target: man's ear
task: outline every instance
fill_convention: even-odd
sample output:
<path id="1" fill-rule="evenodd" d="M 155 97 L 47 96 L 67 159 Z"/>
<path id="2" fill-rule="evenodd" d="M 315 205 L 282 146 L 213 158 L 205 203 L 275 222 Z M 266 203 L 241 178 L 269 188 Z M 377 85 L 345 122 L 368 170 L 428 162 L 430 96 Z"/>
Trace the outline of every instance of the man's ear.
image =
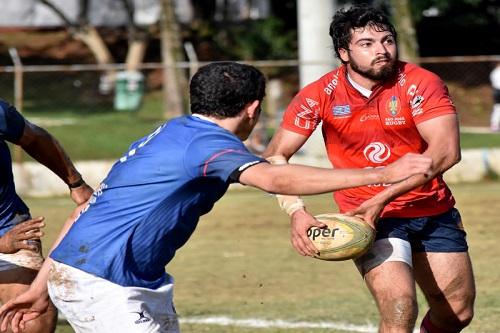
<path id="1" fill-rule="evenodd" d="M 349 60 L 348 52 L 347 50 L 343 48 L 339 48 L 338 50 L 340 57 L 340 58 L 343 63 L 347 63 Z"/>
<path id="2" fill-rule="evenodd" d="M 260 113 L 260 106 L 261 102 L 257 100 L 256 100 L 247 105 L 247 114 L 250 119 L 254 119 L 255 117 L 259 117 Z"/>

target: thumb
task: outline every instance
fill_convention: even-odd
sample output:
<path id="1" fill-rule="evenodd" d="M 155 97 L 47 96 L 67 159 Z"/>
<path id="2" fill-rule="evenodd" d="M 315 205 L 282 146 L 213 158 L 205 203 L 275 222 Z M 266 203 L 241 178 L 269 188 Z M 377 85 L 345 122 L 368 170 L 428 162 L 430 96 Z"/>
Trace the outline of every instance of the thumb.
<path id="1" fill-rule="evenodd" d="M 342 214 L 349 216 L 355 216 L 357 211 L 357 209 L 353 209 L 353 210 L 348 211 Z"/>
<path id="2" fill-rule="evenodd" d="M 321 228 L 325 228 L 327 225 L 324 223 L 316 219 L 313 219 L 311 224 L 313 225 L 310 225 L 316 227 Z"/>

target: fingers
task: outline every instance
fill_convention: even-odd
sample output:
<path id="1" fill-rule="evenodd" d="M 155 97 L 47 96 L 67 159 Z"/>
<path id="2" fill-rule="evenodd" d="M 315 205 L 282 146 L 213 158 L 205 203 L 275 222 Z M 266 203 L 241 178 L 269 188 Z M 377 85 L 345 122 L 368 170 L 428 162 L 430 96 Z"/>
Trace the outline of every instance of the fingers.
<path id="1" fill-rule="evenodd" d="M 11 328 L 14 333 L 20 332 L 22 329 L 23 331 L 24 323 L 23 321 L 21 327 L 20 326 L 21 320 L 23 317 L 23 313 L 19 311 L 15 313 L 11 321 Z"/>
<path id="2" fill-rule="evenodd" d="M 39 245 L 31 240 L 21 240 L 23 241 L 18 241 L 14 243 L 16 250 L 27 249 L 25 250 L 30 250 L 36 252 L 39 250 Z"/>
<path id="3" fill-rule="evenodd" d="M 326 225 L 314 219 L 313 222 L 301 228 L 297 229 L 292 229 L 292 243 L 297 252 L 303 256 L 309 256 L 313 257 L 319 253 L 318 249 L 316 248 L 314 244 L 307 235 L 307 231 L 312 227 L 324 228 Z"/>
<path id="4" fill-rule="evenodd" d="M 45 217 L 36 217 L 38 218 L 31 219 L 16 225 L 17 226 L 13 227 L 11 231 L 20 235 L 27 235 L 30 237 L 24 238 L 17 238 L 20 239 L 30 239 L 34 238 L 34 237 L 30 235 L 34 234 L 39 233 L 41 228 L 45 227 L 45 223 L 43 222 L 44 218 Z"/>
<path id="5" fill-rule="evenodd" d="M 5 332 L 8 328 L 11 322 L 11 320 L 14 315 L 15 311 L 11 310 L 8 311 L 3 313 L 2 314 L 2 321 L 0 326 L 0 330 L 3 332 Z"/>

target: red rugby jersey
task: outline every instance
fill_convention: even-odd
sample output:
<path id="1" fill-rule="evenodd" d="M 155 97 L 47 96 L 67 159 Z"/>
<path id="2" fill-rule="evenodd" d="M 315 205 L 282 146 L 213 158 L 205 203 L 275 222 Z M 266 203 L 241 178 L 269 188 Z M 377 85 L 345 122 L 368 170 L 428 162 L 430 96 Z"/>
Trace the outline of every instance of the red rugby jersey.
<path id="1" fill-rule="evenodd" d="M 334 168 L 375 168 L 389 164 L 409 152 L 422 153 L 426 148 L 426 143 L 419 134 L 415 124 L 446 114 L 455 114 L 456 110 L 449 96 L 447 88 L 438 76 L 416 65 L 400 62 L 399 73 L 396 78 L 374 88 L 370 97 L 366 98 L 350 84 L 347 78 L 345 66 L 341 66 L 303 88 L 294 98 L 286 110 L 281 126 L 285 129 L 304 135 L 309 136 L 320 122 L 328 156 Z M 381 217 L 416 217 L 436 215 L 444 212 L 453 207 L 455 201 L 450 191 L 440 175 L 434 179 L 397 198 L 384 208 Z M 341 212 L 353 209 L 385 188 L 386 184 L 379 184 L 338 191 L 333 194 Z"/>

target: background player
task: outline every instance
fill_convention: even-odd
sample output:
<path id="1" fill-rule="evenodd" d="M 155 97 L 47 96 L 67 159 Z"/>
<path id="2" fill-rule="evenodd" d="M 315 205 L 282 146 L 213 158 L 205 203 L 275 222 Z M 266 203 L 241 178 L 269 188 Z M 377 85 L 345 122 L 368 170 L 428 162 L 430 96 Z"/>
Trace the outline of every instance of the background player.
<path id="1" fill-rule="evenodd" d="M 190 99 L 192 115 L 171 120 L 146 137 L 132 144 L 126 155 L 116 162 L 79 217 L 74 221 L 76 213 L 66 223 L 53 251 L 29 291 L 3 306 L 2 329 L 10 322 L 15 332 L 24 326 L 24 321 L 34 318 L 44 312 L 48 303 L 47 284 L 50 297 L 77 332 L 179 332 L 177 318 L 172 301 L 173 278 L 165 272 L 165 267 L 194 231 L 200 216 L 209 212 L 216 201 L 222 197 L 231 183 L 238 182 L 256 187 L 272 193 L 305 194 L 328 192 L 336 189 L 372 183 L 400 181 L 410 175 L 428 172 L 432 159 L 413 153 L 383 169 L 333 170 L 301 166 L 273 165 L 250 153 L 243 144 L 256 124 L 260 114 L 260 108 L 265 92 L 265 79 L 261 72 L 251 66 L 228 62 L 219 62 L 202 67 L 193 77 L 190 84 Z"/>
<path id="2" fill-rule="evenodd" d="M 31 220 L 28 208 L 16 193 L 12 170 L 12 163 L 7 141 L 18 145 L 36 160 L 50 169 L 64 181 L 70 188 L 71 197 L 75 203 L 80 204 L 86 202 L 92 193 L 92 189 L 86 184 L 56 139 L 43 129 L 29 122 L 12 106 L 0 99 L 0 245 L 0 301 L 4 303 L 26 290 L 35 277 L 43 262 L 39 238 L 43 235 L 39 229 L 43 226 L 42 217 Z M 43 316 L 32 322 L 27 328 L 26 332 L 54 332 L 57 314 L 54 308 L 50 307 L 49 311 Z"/>
<path id="3" fill-rule="evenodd" d="M 385 15 L 378 10 L 365 6 L 337 11 L 329 30 L 337 56 L 343 64 L 300 91 L 287 108 L 280 128 L 273 137 L 264 156 L 283 155 L 288 159 L 303 145 L 320 122 L 329 160 L 336 169 L 351 168 L 379 168 L 410 152 L 420 153 L 433 158 L 431 180 L 417 174 L 396 185 L 380 184 L 334 192 L 334 198 L 341 211 L 359 215 L 377 228 L 376 241 L 371 251 L 355 262 L 376 301 L 380 314 L 380 332 L 412 332 L 417 316 L 415 280 L 423 291 L 430 307 L 421 327 L 422 332 L 458 332 L 472 320 L 475 294 L 474 280 L 466 240 L 459 213 L 454 207 L 455 201 L 441 175 L 460 160 L 460 151 L 458 122 L 455 108 L 442 81 L 435 75 L 415 65 L 399 61 L 396 31 Z M 318 223 L 304 208 L 300 199 L 288 197 L 287 201 L 296 203 L 292 216 L 292 244 L 301 255 L 313 255 L 314 248 L 306 234 L 307 229 Z"/>

